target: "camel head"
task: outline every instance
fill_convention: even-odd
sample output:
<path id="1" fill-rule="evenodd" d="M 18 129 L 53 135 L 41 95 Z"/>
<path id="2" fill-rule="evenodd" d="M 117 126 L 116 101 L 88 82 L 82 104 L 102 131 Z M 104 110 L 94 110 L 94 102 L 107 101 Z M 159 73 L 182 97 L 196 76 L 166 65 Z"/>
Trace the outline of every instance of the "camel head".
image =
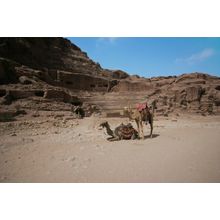
<path id="1" fill-rule="evenodd" d="M 155 99 L 155 101 L 154 99 L 150 106 L 150 110 L 154 113 L 155 109 L 157 109 L 157 104 L 158 100 Z"/>
<path id="2" fill-rule="evenodd" d="M 103 127 L 109 127 L 109 125 L 107 121 L 102 122 L 99 126 L 99 127 L 105 128 Z"/>
<path id="3" fill-rule="evenodd" d="M 123 111 L 125 112 L 123 113 L 127 113 L 131 112 L 131 107 L 129 106 L 130 107 L 126 107 L 128 106 L 124 107 Z"/>
<path id="4" fill-rule="evenodd" d="M 100 128 L 105 128 L 107 132 L 107 134 L 113 137 L 114 137 L 114 133 L 111 129 L 109 124 L 106 120 L 104 123 L 103 121 L 100 125 Z"/>
<path id="5" fill-rule="evenodd" d="M 129 110 L 128 107 L 124 107 L 123 111 L 123 115 L 126 116 L 129 114 Z"/>

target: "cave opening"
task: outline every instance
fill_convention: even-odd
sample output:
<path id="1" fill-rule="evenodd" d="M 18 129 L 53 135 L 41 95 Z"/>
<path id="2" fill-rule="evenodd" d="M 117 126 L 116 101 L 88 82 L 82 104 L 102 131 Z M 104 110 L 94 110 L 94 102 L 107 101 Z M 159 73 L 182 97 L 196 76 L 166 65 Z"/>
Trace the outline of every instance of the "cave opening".
<path id="1" fill-rule="evenodd" d="M 0 91 L 0 97 L 2 97 L 6 95 L 6 90 L 2 89 Z"/>
<path id="2" fill-rule="evenodd" d="M 75 106 L 82 106 L 83 102 L 79 101 L 72 101 L 71 104 Z"/>
<path id="3" fill-rule="evenodd" d="M 72 85 L 73 83 L 74 82 L 68 81 L 64 82 L 68 85 Z"/>
<path id="4" fill-rule="evenodd" d="M 35 91 L 35 95 L 39 97 L 43 97 L 44 95 L 44 91 Z"/>
<path id="5" fill-rule="evenodd" d="M 216 90 L 220 90 L 220 85 L 219 85 L 215 87 Z"/>

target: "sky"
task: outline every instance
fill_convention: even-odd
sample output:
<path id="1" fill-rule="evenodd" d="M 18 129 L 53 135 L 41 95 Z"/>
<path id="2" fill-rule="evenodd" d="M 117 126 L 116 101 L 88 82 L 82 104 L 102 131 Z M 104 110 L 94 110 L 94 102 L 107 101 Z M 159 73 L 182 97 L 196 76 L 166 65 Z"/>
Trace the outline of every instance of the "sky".
<path id="1" fill-rule="evenodd" d="M 80 47 L 82 51 L 86 52 L 91 59 L 99 63 L 103 68 L 116 70 L 119 69 L 124 71 L 132 75 L 135 74 L 146 77 L 162 76 L 179 75 L 185 73 L 199 72 L 206 73 L 213 75 L 220 76 L 220 38 L 199 38 L 195 37 L 183 38 L 156 38 L 112 37 L 101 38 L 87 37 L 74 37 L 68 38 L 73 43 Z"/>

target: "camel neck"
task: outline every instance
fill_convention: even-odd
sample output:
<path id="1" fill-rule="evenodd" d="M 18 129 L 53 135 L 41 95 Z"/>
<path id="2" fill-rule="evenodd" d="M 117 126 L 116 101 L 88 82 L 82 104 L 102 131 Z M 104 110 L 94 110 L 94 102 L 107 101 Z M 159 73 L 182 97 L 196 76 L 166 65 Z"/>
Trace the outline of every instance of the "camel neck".
<path id="1" fill-rule="evenodd" d="M 107 133 L 111 136 L 113 136 L 113 131 L 111 130 L 109 125 L 107 123 L 106 127 L 105 125 Z"/>
<path id="2" fill-rule="evenodd" d="M 131 119 L 133 119 L 132 114 L 132 110 L 130 109 L 128 110 L 127 111 L 128 117 Z"/>

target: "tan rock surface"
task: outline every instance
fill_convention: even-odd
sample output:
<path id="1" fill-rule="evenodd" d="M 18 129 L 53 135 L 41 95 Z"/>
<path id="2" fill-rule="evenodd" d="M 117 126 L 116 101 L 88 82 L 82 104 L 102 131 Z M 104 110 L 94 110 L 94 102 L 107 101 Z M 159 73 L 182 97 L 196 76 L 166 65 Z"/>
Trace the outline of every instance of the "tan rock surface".
<path id="1" fill-rule="evenodd" d="M 42 97 L 40 102 L 38 102 L 39 108 L 48 99 L 53 96 L 67 103 L 77 103 L 82 102 L 86 105 L 99 105 L 105 114 L 114 115 L 121 115 L 123 108 L 129 104 L 133 105 L 138 102 L 142 102 L 146 101 L 150 104 L 153 100 L 157 100 L 158 107 L 156 114 L 163 115 L 182 113 L 219 114 L 220 112 L 219 102 L 220 92 L 220 78 L 206 74 L 198 73 L 184 74 L 176 76 L 145 78 L 137 76 L 130 76 L 126 73 L 120 70 L 111 70 L 103 69 L 99 64 L 94 62 L 88 57 L 86 53 L 66 39 L 62 38 L 0 38 L 1 47 L 0 50 L 0 103 L 8 105 L 20 99 L 26 100 L 28 102 L 34 102 L 36 98 Z"/>

